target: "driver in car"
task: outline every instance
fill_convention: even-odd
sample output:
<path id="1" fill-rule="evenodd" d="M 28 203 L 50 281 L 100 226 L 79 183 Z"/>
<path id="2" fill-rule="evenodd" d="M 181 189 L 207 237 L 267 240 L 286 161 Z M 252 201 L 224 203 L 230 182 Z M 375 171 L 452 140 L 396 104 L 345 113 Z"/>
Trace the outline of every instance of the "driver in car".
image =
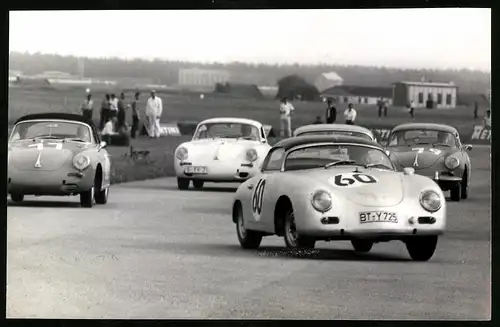
<path id="1" fill-rule="evenodd" d="M 255 129 L 250 126 L 246 125 L 242 125 L 241 132 L 242 132 L 242 136 L 240 137 L 247 139 L 256 140 L 257 138 L 256 132 Z"/>
<path id="2" fill-rule="evenodd" d="M 76 138 L 80 139 L 81 140 L 86 142 L 90 142 L 90 137 L 89 133 L 88 128 L 87 128 L 83 126 L 79 126 L 77 130 L 77 133 Z"/>
<path id="3" fill-rule="evenodd" d="M 452 146 L 453 141 L 450 134 L 446 132 L 438 132 L 437 137 L 437 143 Z"/>

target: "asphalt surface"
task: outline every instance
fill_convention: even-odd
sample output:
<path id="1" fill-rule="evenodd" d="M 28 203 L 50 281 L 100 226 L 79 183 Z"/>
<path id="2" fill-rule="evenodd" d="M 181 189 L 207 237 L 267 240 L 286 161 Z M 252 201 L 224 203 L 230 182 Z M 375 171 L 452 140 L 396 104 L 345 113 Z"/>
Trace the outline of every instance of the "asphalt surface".
<path id="1" fill-rule="evenodd" d="M 490 183 L 489 149 L 475 148 L 471 153 L 474 167 L 470 198 L 458 203 L 448 202 L 448 232 L 440 239 L 435 256 L 428 263 L 411 262 L 403 242 L 377 243 L 369 254 L 354 254 L 349 242 L 318 242 L 316 251 L 293 253 L 284 250 L 283 239 L 275 237 L 265 238 L 260 250 L 247 251 L 239 248 L 230 208 L 235 185 L 210 184 L 202 191 L 177 191 L 174 179 L 160 179 L 112 186 L 108 204 L 90 209 L 79 208 L 78 197 L 54 198 L 27 197 L 22 205 L 8 204 L 7 317 L 78 318 L 223 318 L 382 319 L 460 319 L 485 320 L 491 318 Z"/>

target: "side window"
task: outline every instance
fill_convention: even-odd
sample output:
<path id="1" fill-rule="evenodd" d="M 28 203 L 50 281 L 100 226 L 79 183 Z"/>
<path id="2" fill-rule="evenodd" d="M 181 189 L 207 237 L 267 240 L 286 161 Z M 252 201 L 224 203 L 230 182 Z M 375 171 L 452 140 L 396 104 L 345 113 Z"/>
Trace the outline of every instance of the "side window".
<path id="1" fill-rule="evenodd" d="M 388 141 L 387 145 L 390 146 L 396 146 L 398 145 L 397 134 L 395 133 L 389 136 Z"/>
<path id="2" fill-rule="evenodd" d="M 278 148 L 273 150 L 269 154 L 263 166 L 263 171 L 279 171 L 281 168 L 282 161 L 285 150 L 282 148 Z"/>

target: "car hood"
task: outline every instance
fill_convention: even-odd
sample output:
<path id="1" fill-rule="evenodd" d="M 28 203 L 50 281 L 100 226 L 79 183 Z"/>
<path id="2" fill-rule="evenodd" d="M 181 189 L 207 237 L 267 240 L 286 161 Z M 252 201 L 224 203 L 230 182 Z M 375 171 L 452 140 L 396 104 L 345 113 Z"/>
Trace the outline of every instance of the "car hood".
<path id="1" fill-rule="evenodd" d="M 407 167 L 415 168 L 416 170 L 421 169 L 428 168 L 435 165 L 439 161 L 456 152 L 458 149 L 427 146 L 405 146 L 403 147 L 390 147 L 386 149 L 390 152 L 390 157 L 394 160 L 396 165 L 402 168 Z M 418 153 L 418 150 L 411 150 L 413 149 L 423 149 L 422 153 Z"/>
<path id="2" fill-rule="evenodd" d="M 34 141 L 21 141 L 9 143 L 9 156 L 8 163 L 9 167 L 14 167 L 20 170 L 53 170 L 61 168 L 64 164 L 70 160 L 78 153 L 88 148 L 88 144 L 77 142 L 69 142 L 58 140 L 46 140 L 33 142 Z M 39 158 L 40 167 L 34 167 Z"/>
<path id="3" fill-rule="evenodd" d="M 245 156 L 247 150 L 252 148 L 256 149 L 260 157 L 263 144 L 260 142 L 247 140 L 225 139 L 206 139 L 202 140 L 198 140 L 187 142 L 182 145 L 188 149 L 188 161 L 199 159 L 208 159 L 217 160 L 225 162 L 231 161 Z"/>
<path id="4" fill-rule="evenodd" d="M 398 172 L 380 169 L 348 166 L 342 167 L 333 167 L 326 169 L 322 168 L 318 169 L 304 170 L 295 172 L 291 172 L 291 175 L 295 175 L 300 179 L 307 179 L 315 184 L 320 185 L 332 192 L 336 198 L 342 197 L 359 205 L 379 207 L 396 205 L 402 201 L 404 197 L 403 174 Z M 336 185 L 335 180 L 336 176 L 341 176 L 339 178 L 353 178 L 352 174 L 365 174 L 374 177 L 376 181 L 375 183 L 365 183 L 357 181 L 348 186 L 342 186 Z"/>

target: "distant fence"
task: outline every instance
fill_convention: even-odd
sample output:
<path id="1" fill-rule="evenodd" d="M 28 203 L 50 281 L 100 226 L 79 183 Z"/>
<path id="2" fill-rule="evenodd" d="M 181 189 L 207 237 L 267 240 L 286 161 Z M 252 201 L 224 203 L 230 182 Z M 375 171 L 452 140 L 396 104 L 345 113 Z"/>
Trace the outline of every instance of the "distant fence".
<path id="1" fill-rule="evenodd" d="M 489 145 L 491 144 L 491 127 L 480 125 L 474 125 L 470 127 L 466 127 L 459 129 L 461 141 L 465 143 Z M 163 129 L 165 135 L 175 136 L 182 135 L 193 135 L 197 126 L 198 122 L 194 121 L 181 121 L 181 122 L 165 124 L 160 124 L 166 129 Z M 384 142 L 388 139 L 390 131 L 395 126 L 381 125 L 372 126 L 365 126 L 373 132 L 379 142 Z M 279 136 L 279 128 L 275 128 L 270 125 L 263 125 L 264 129 L 268 136 L 269 137 L 274 137 Z"/>

